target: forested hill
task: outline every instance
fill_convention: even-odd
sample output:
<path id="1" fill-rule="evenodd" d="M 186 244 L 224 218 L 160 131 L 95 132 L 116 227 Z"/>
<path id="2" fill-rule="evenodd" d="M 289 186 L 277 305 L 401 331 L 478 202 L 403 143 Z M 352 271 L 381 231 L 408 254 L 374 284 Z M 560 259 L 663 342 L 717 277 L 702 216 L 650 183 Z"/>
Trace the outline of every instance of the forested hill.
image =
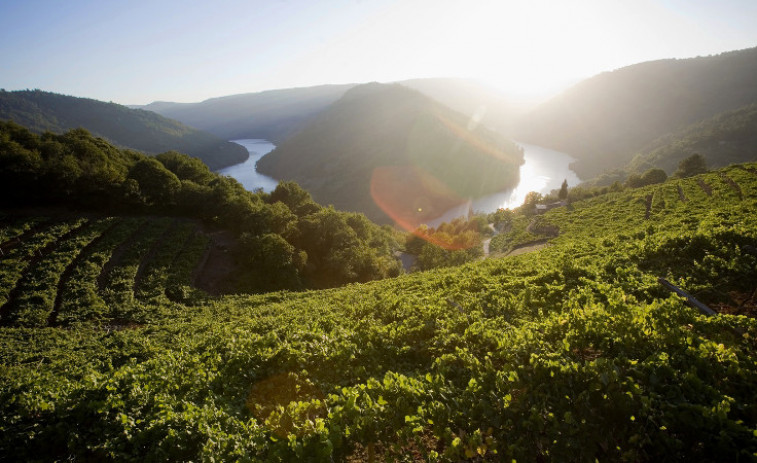
<path id="1" fill-rule="evenodd" d="M 757 160 L 757 104 L 752 104 L 733 111 L 729 111 L 690 126 L 680 132 L 672 134 L 655 141 L 646 149 L 633 158 L 626 171 L 640 173 L 652 168 L 661 168 L 672 174 L 680 161 L 694 154 L 701 154 L 710 167 L 723 167 L 730 164 Z"/>
<path id="2" fill-rule="evenodd" d="M 713 116 L 757 102 L 757 47 L 713 56 L 677 60 L 673 59 L 647 62 L 604 73 L 582 82 L 544 104 L 522 120 L 516 132 L 517 139 L 564 151 L 579 159 L 574 167 L 581 177 L 597 175 L 606 169 L 622 167 L 649 143 L 661 137 Z"/>
<path id="3" fill-rule="evenodd" d="M 46 131 L 60 133 L 81 127 L 120 146 L 155 154 L 173 150 L 185 153 L 200 159 L 214 170 L 247 160 L 248 152 L 243 147 L 149 111 L 132 109 L 113 103 L 107 103 L 91 99 L 74 97 L 36 90 L 27 91 L 0 91 L 0 120 L 11 120 L 39 133 Z"/>
<path id="4" fill-rule="evenodd" d="M 246 138 L 265 138 L 277 144 L 299 129 L 312 117 L 340 98 L 354 84 L 345 85 L 326 85 L 313 87 L 273 90 L 255 93 L 233 95 L 210 99 L 197 103 L 154 102 L 141 108 L 155 112 L 208 132 L 227 140 Z"/>
<path id="5" fill-rule="evenodd" d="M 399 222 L 417 223 L 438 216 L 448 208 L 470 198 L 514 186 L 518 178 L 518 169 L 523 159 L 521 150 L 512 142 L 414 90 L 395 84 L 366 84 L 352 89 L 341 99 L 316 117 L 303 129 L 282 143 L 258 162 L 259 171 L 280 179 L 294 180 L 310 192 L 316 200 L 324 204 L 332 204 L 339 209 L 363 212 L 373 220 L 387 222 L 389 217 Z"/>

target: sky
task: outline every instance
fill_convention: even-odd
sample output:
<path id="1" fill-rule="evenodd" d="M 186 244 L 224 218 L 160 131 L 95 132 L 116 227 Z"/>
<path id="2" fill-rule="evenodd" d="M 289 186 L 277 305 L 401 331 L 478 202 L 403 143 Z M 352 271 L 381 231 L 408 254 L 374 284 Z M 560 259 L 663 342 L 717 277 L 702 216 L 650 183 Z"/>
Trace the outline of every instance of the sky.
<path id="1" fill-rule="evenodd" d="M 477 79 L 516 99 L 543 99 L 584 78 L 647 60 L 702 56 L 757 46 L 757 0 L 267 0 L 178 0 L 1 0 L 0 5 L 0 88 L 15 90 L 31 88 L 125 104 L 145 104 L 155 101 L 194 102 L 217 96 L 334 83 L 386 82 L 425 77 L 453 77 Z"/>

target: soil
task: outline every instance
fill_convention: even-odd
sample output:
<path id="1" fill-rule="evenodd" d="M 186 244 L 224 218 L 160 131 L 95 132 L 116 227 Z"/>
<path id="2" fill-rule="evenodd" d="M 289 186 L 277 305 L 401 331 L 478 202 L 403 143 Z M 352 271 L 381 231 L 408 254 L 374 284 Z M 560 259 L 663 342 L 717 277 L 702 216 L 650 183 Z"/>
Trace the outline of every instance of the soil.
<path id="1" fill-rule="evenodd" d="M 233 277 L 239 266 L 233 254 L 233 249 L 236 242 L 233 235 L 229 232 L 225 231 L 216 231 L 207 233 L 210 239 L 210 244 L 205 254 L 196 269 L 193 280 L 194 286 L 212 295 L 218 295 L 230 292 L 233 288 Z"/>
<path id="2" fill-rule="evenodd" d="M 680 200 L 685 203 L 686 202 L 688 202 L 688 198 L 686 197 L 682 188 L 681 185 L 678 185 L 677 188 Z"/>
<path id="3" fill-rule="evenodd" d="M 697 178 L 697 182 L 700 187 L 708 196 L 712 196 L 712 188 L 702 179 L 701 178 Z"/>
<path id="4" fill-rule="evenodd" d="M 534 252 L 542 249 L 550 245 L 545 240 L 540 242 L 530 243 L 516 248 L 505 255 L 508 257 L 515 256 L 528 253 Z"/>
<path id="5" fill-rule="evenodd" d="M 716 311 L 723 314 L 738 315 L 743 315 L 752 318 L 757 318 L 757 289 L 750 293 L 748 292 L 743 293 L 735 292 L 729 293 L 734 304 L 725 304 L 723 303 L 716 305 Z"/>
<path id="6" fill-rule="evenodd" d="M 649 219 L 650 217 L 654 193 L 650 194 L 648 194 L 645 199 L 646 212 L 645 213 L 645 219 Z"/>
<path id="7" fill-rule="evenodd" d="M 738 196 L 740 200 L 743 200 L 743 193 L 740 187 L 732 178 L 728 177 L 725 173 L 721 173 L 720 175 L 723 181 L 729 185 L 735 192 Z"/>

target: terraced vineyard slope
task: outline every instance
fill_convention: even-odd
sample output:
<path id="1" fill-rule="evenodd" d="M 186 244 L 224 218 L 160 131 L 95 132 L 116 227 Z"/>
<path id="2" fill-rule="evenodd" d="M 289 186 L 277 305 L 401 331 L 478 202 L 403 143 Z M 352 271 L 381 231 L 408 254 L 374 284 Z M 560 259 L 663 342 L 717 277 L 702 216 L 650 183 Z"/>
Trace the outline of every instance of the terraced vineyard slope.
<path id="1" fill-rule="evenodd" d="M 192 290 L 187 286 L 170 290 L 193 235 L 180 223 L 116 218 L 50 222 L 37 218 L 3 220 L 3 281 L 14 282 L 3 309 L 0 337 L 0 454 L 9 460 L 188 461 L 754 461 L 757 457 L 757 342 L 756 298 L 757 282 L 757 164 L 747 164 L 681 180 L 601 196 L 553 210 L 503 235 L 507 247 L 547 238 L 550 245 L 537 252 L 320 291 L 249 296 L 193 297 L 175 304 L 167 296 Z M 30 282 L 42 288 L 60 287 L 72 294 L 83 294 L 81 304 L 61 305 L 51 327 L 46 304 L 44 316 L 23 318 L 18 308 Z M 720 313 L 705 317 L 657 283 L 662 276 Z M 65 283 L 43 278 L 42 267 L 64 268 Z M 157 246 L 173 233 L 187 241 L 184 245 Z M 115 255 L 119 256 L 101 279 L 102 270 Z M 24 244 L 9 244 L 22 235 Z"/>
<path id="2" fill-rule="evenodd" d="M 7 327 L 69 327 L 89 323 L 99 326 L 141 324 L 161 316 L 160 306 L 170 307 L 176 295 L 191 291 L 192 270 L 199 264 L 209 241 L 194 222 L 174 219 L 111 217 L 104 218 L 64 217 L 49 219 L 34 217 L 13 216 L 5 219 L 12 224 L 3 228 L 3 254 L 0 263 L 0 277 L 3 281 L 2 304 L 0 308 L 0 325 Z M 12 239 L 19 230 L 29 231 Z M 200 236 L 203 246 L 193 244 Z"/>

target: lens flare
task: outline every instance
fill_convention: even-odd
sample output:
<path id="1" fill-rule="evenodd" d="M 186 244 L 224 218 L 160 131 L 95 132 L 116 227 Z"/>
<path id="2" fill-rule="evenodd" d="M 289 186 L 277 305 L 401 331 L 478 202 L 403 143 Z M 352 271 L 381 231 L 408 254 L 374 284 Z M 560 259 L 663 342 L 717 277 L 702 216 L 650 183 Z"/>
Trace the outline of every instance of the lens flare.
<path id="1" fill-rule="evenodd" d="M 420 227 L 430 220 L 440 216 L 446 211 L 468 201 L 457 196 L 443 183 L 427 172 L 415 166 L 387 166 L 374 169 L 371 180 L 370 189 L 371 195 L 374 201 L 397 225 L 421 238 L 446 249 L 452 250 L 465 248 L 470 246 L 471 240 L 449 239 L 427 233 Z"/>
<path id="2" fill-rule="evenodd" d="M 469 122 L 468 127 L 464 127 L 457 123 L 441 115 L 435 115 L 441 123 L 461 140 L 473 146 L 490 156 L 501 161 L 517 166 L 523 163 L 522 158 L 514 156 L 504 150 L 497 147 L 492 143 L 473 131 L 478 124 L 477 117 L 481 117 L 475 113 Z"/>

